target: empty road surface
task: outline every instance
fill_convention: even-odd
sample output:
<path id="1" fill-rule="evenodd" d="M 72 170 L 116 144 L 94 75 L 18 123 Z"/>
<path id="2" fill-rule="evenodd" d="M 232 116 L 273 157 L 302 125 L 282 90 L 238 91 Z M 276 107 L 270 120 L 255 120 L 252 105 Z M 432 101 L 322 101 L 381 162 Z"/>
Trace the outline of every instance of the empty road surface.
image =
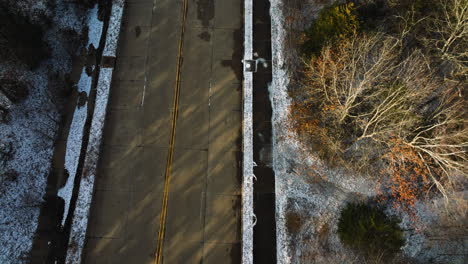
<path id="1" fill-rule="evenodd" d="M 240 263 L 240 251 L 241 137 L 242 115 L 241 111 L 242 91 L 242 0 L 128 0 L 126 4 L 106 124 L 103 149 L 88 229 L 84 263 L 89 264 L 110 263 L 140 264 L 147 263 L 186 264 L 197 263 Z"/>

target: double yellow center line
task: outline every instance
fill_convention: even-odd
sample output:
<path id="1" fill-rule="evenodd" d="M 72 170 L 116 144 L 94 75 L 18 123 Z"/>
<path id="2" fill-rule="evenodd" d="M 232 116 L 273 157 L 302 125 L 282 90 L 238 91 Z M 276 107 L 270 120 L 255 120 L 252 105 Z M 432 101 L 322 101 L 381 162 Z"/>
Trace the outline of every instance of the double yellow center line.
<path id="1" fill-rule="evenodd" d="M 169 192 L 170 179 L 173 159 L 175 141 L 176 131 L 176 125 L 178 114 L 178 110 L 180 89 L 180 85 L 181 69 L 183 57 L 183 47 L 185 31 L 185 27 L 187 16 L 188 0 L 183 0 L 183 6 L 181 12 L 182 21 L 181 22 L 181 33 L 179 41 L 177 64 L 176 75 L 176 81 L 174 89 L 173 111 L 172 116 L 172 127 L 168 153 L 165 174 L 164 185 L 163 198 L 160 216 L 160 223 L 158 235 L 157 245 L 157 249 L 154 264 L 161 264 L 162 260 L 165 232 L 165 226 L 167 215 Z"/>

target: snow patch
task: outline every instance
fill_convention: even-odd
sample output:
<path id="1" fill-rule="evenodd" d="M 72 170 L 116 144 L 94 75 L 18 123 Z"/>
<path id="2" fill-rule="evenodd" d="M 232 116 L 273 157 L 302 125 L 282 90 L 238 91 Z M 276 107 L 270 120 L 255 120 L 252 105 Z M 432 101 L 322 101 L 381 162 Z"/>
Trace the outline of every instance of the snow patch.
<path id="1" fill-rule="evenodd" d="M 287 202 L 287 196 L 285 184 L 280 178 L 279 175 L 282 171 L 280 160 L 280 151 L 278 148 L 278 135 L 283 131 L 278 131 L 276 127 L 280 127 L 281 120 L 285 120 L 289 102 L 287 94 L 285 90 L 289 82 L 288 75 L 284 67 L 284 60 L 282 50 L 284 48 L 283 41 L 285 38 L 285 32 L 283 27 L 284 19 L 281 6 L 281 0 L 271 0 L 270 12 L 272 27 L 271 25 L 272 47 L 272 84 L 269 88 L 270 96 L 270 100 L 272 104 L 272 121 L 273 129 L 272 133 L 273 157 L 273 167 L 275 171 L 276 218 L 277 258 L 278 263 L 291 263 L 290 253 L 288 251 L 285 217 L 285 209 Z"/>
<path id="2" fill-rule="evenodd" d="M 98 48 L 102 33 L 103 27 L 103 22 L 98 19 L 98 15 L 99 7 L 97 3 L 94 8 L 89 11 L 88 16 L 87 24 L 88 28 L 88 43 L 87 48 L 91 45 L 96 49 Z"/>
<path id="3" fill-rule="evenodd" d="M 21 78 L 31 84 L 30 95 L 21 103 L 12 106 L 9 111 L 10 123 L 0 123 L 0 144 L 12 145 L 14 150 L 9 160 L 0 161 L 0 173 L 1 177 L 0 188 L 0 263 L 21 263 L 31 248 L 34 234 L 37 227 L 37 222 L 48 176 L 50 169 L 50 161 L 53 151 L 53 140 L 56 134 L 59 116 L 47 93 L 48 89 L 47 70 L 43 67 L 33 72 L 26 70 Z M 0 67 L 3 70 L 10 68 L 3 63 Z"/>
<path id="4" fill-rule="evenodd" d="M 75 8 L 77 4 L 70 2 L 64 2 L 64 0 L 59 0 L 61 1 L 57 1 L 56 6 L 55 12 L 56 14 L 53 18 L 54 23 L 61 29 L 66 30 L 73 30 L 77 32 L 82 32 L 84 25 L 83 15 L 80 11 L 82 10 Z"/>

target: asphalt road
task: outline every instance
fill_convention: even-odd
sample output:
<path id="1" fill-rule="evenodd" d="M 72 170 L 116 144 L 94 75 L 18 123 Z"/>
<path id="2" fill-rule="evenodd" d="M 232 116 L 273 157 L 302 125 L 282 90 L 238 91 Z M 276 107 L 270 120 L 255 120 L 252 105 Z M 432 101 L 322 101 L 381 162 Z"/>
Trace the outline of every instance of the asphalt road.
<path id="1" fill-rule="evenodd" d="M 242 29 L 242 0 L 128 0 L 123 20 L 123 24 L 104 137 L 104 144 L 89 225 L 84 259 L 86 263 L 169 263 L 240 263 L 240 251 L 241 137 L 242 115 L 241 111 L 242 91 L 241 87 Z"/>

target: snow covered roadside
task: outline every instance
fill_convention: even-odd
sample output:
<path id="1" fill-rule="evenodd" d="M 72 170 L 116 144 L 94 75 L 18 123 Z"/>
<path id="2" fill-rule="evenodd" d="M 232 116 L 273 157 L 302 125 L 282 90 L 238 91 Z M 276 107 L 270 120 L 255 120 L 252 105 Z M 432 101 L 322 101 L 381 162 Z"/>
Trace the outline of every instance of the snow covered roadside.
<path id="1" fill-rule="evenodd" d="M 74 184 L 78 167 L 79 160 L 81 152 L 84 132 L 84 127 L 87 119 L 88 109 L 88 104 L 87 100 L 83 105 L 80 105 L 80 101 L 84 95 L 87 99 L 91 91 L 92 77 L 87 75 L 85 68 L 83 68 L 81 76 L 77 86 L 79 95 L 80 93 L 67 140 L 65 159 L 65 168 L 69 174 L 66 184 L 58 192 L 58 196 L 64 199 L 65 203 L 61 226 L 64 226 L 68 214 L 73 191 Z M 98 18 L 98 5 L 96 4 L 94 8 L 89 11 L 87 23 L 88 29 L 88 39 L 87 48 L 92 46 L 97 50 L 102 33 L 103 23 Z"/>
<path id="2" fill-rule="evenodd" d="M 284 64 L 283 51 L 284 47 L 283 42 L 285 38 L 285 31 L 283 27 L 284 19 L 281 6 L 281 0 L 270 0 L 270 13 L 272 21 L 271 31 L 272 39 L 272 84 L 270 88 L 270 98 L 272 105 L 272 123 L 273 129 L 272 133 L 273 153 L 273 167 L 275 171 L 276 216 L 277 259 L 278 263 L 291 263 L 290 255 L 288 251 L 285 217 L 286 196 L 285 183 L 281 179 L 280 174 L 281 164 L 279 159 L 280 153 L 278 149 L 278 135 L 285 132 L 277 130 L 281 128 L 280 122 L 288 117 L 286 116 L 289 103 L 288 97 L 286 91 L 289 81 L 287 72 Z M 286 127 L 281 130 L 287 130 Z M 278 111 L 280 109 L 286 111 Z"/>
<path id="3" fill-rule="evenodd" d="M 95 106 L 90 131 L 90 135 L 85 158 L 82 176 L 80 180 L 79 191 L 76 206 L 73 215 L 70 237 L 68 244 L 66 263 L 81 263 L 81 258 L 84 245 L 93 193 L 97 167 L 97 163 L 99 158 L 106 113 L 113 71 L 113 68 L 101 68 L 99 75 Z M 107 33 L 103 56 L 115 56 L 121 26 L 124 4 L 124 0 L 114 0 L 112 7 L 111 16 Z"/>
<path id="4" fill-rule="evenodd" d="M 28 254 L 31 250 L 46 187 L 48 176 L 50 172 L 55 140 L 60 122 L 60 116 L 57 111 L 53 96 L 50 89 L 54 84 L 50 77 L 55 74 L 62 75 L 71 71 L 72 61 L 72 55 L 67 44 L 67 32 L 74 31 L 80 34 L 84 28 L 82 9 L 78 10 L 75 5 L 64 0 L 55 0 L 55 11 L 46 5 L 46 1 L 26 1 L 10 1 L 11 7 L 36 22 L 46 17 L 52 20 L 43 37 L 50 48 L 50 57 L 42 63 L 35 71 L 20 65 L 12 65 L 0 61 L 0 75 L 14 73 L 20 81 L 27 83 L 29 87 L 29 94 L 21 103 L 13 105 L 9 110 L 9 123 L 0 123 L 0 145 L 10 147 L 13 151 L 10 157 L 4 162 L 0 162 L 0 173 L 2 177 L 0 183 L 0 264 L 26 263 L 28 259 Z"/>
<path id="5" fill-rule="evenodd" d="M 243 94 L 243 166 L 242 197 L 242 264 L 253 264 L 253 228 L 254 224 L 253 201 L 253 177 L 254 179 L 253 168 L 254 165 L 253 156 L 253 72 L 246 71 L 245 64 L 243 74 L 244 77 Z M 253 0 L 244 0 L 244 61 L 253 59 Z"/>

